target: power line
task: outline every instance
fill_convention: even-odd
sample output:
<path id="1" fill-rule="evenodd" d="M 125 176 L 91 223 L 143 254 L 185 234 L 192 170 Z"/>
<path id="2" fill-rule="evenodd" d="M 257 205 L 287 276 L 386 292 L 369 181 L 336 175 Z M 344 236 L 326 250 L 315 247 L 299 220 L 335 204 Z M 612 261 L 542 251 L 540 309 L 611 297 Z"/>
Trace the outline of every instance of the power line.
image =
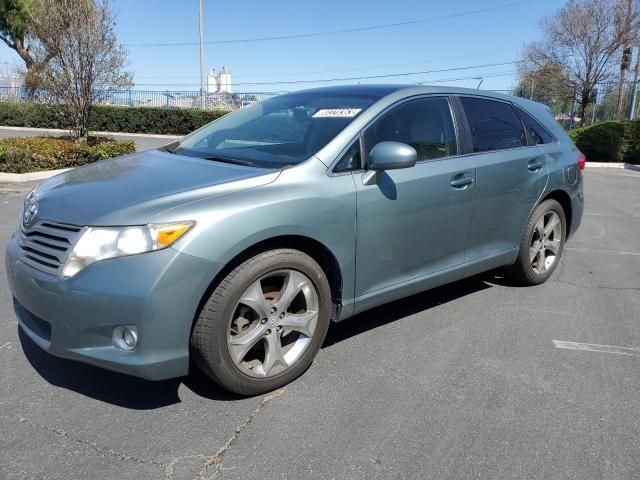
<path id="1" fill-rule="evenodd" d="M 283 81 L 267 82 L 245 82 L 235 83 L 234 86 L 261 85 L 286 85 L 299 84 L 322 83 L 326 83 L 342 81 L 350 81 L 367 80 L 400 77 L 425 74 L 449 72 L 509 65 L 521 63 L 520 61 L 513 61 L 509 62 L 505 62 L 476 65 L 442 69 L 387 74 L 363 76 L 332 78 Z M 154 85 L 159 86 L 164 85 L 177 86 L 179 85 L 184 86 L 195 85 L 193 84 L 181 84 L 177 83 L 171 84 L 159 84 L 137 84 L 141 86 L 149 86 Z"/>
<path id="2" fill-rule="evenodd" d="M 478 74 L 471 76 L 458 77 L 442 78 L 434 80 L 428 80 L 419 82 L 415 82 L 415 85 L 425 85 L 427 86 L 433 84 L 451 82 L 455 81 L 474 80 L 499 77 L 504 76 L 508 76 L 516 74 L 517 70 L 510 70 L 506 71 L 502 71 Z M 279 91 L 268 91 L 254 92 L 257 93 L 279 95 L 289 92 L 285 90 Z M 237 92 L 241 94 L 251 93 L 253 92 Z M 148 84 L 157 86 L 159 84 Z M 194 85 L 193 83 L 188 85 Z"/>
<path id="3" fill-rule="evenodd" d="M 390 64 L 372 65 L 354 68 L 337 69 L 329 70 L 323 70 L 300 72 L 295 72 L 271 74 L 247 75 L 236 75 L 235 78 L 252 78 L 275 77 L 318 74 L 329 73 L 337 73 L 358 71 L 394 67 L 426 64 L 454 60 L 505 53 L 505 51 L 498 52 L 487 52 L 465 55 L 454 56 L 428 60 Z"/>
<path id="4" fill-rule="evenodd" d="M 236 39 L 222 40 L 222 39 L 204 42 L 207 45 L 251 43 L 256 42 L 296 39 L 335 35 L 340 34 L 361 32 L 405 26 L 449 19 L 507 9 L 531 3 L 529 0 L 525 0 L 501 5 L 440 16 L 405 21 L 392 23 L 366 26 L 348 29 L 314 32 L 286 35 L 258 37 Z M 124 45 L 133 48 L 142 47 L 170 47 L 191 46 L 198 45 L 199 42 L 188 41 L 188 42 L 135 43 Z"/>
<path id="5" fill-rule="evenodd" d="M 360 67 L 355 67 L 340 69 L 321 70 L 298 72 L 283 72 L 266 74 L 246 75 L 234 75 L 234 79 L 245 79 L 271 77 L 296 76 L 301 75 L 308 75 L 328 73 L 355 72 L 366 70 L 415 65 L 428 64 L 475 57 L 479 57 L 489 55 L 494 55 L 506 53 L 506 51 L 492 51 L 472 54 L 438 58 L 434 59 L 390 64 L 368 65 Z M 136 75 L 136 78 L 152 79 L 179 80 L 192 79 L 192 76 L 154 76 L 144 75 L 140 76 Z"/>
<path id="6" fill-rule="evenodd" d="M 505 76 L 514 75 L 518 71 L 512 70 L 510 71 L 504 71 L 485 74 L 482 74 L 471 76 L 453 78 L 449 78 L 434 80 L 428 80 L 420 82 L 417 82 L 417 85 L 428 85 L 436 83 L 441 83 L 457 81 L 470 80 L 477 80 Z"/>

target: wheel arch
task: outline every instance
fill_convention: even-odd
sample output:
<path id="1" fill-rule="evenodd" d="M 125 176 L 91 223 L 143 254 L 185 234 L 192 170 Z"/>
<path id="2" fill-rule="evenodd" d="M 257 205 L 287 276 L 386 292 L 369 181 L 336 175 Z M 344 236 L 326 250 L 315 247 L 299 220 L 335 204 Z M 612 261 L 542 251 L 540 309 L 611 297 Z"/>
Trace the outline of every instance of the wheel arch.
<path id="1" fill-rule="evenodd" d="M 566 225 L 566 236 L 568 237 L 571 231 L 573 217 L 572 216 L 572 209 L 571 198 L 568 193 L 560 189 L 556 189 L 546 194 L 541 200 L 539 204 L 547 200 L 551 199 L 555 200 L 560 204 L 563 209 L 565 215 Z"/>
<path id="2" fill-rule="evenodd" d="M 343 279 L 341 267 L 335 255 L 328 247 L 318 240 L 302 235 L 291 235 L 281 235 L 262 240 L 255 243 L 238 253 L 230 260 L 225 265 L 215 276 L 204 293 L 197 308 L 192 327 L 210 295 L 217 286 L 234 268 L 246 260 L 263 252 L 280 248 L 289 248 L 301 251 L 315 260 L 323 270 L 329 283 L 334 309 L 331 316 L 335 319 L 335 310 L 340 307 L 342 299 L 342 283 Z"/>

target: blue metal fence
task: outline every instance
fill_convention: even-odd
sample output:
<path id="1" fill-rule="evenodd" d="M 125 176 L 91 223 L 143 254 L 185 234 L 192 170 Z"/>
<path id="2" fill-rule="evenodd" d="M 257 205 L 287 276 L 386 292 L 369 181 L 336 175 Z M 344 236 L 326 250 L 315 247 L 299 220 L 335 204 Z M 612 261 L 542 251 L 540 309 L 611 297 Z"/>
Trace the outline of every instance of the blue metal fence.
<path id="1" fill-rule="evenodd" d="M 203 98 L 199 91 L 182 91 L 168 90 L 164 91 L 150 90 L 113 90 L 96 92 L 97 103 L 103 105 L 142 107 L 191 108 L 201 108 L 212 109 L 235 110 L 278 94 L 274 92 L 240 92 L 236 93 L 226 92 L 205 93 Z M 37 101 L 47 101 L 37 94 L 29 96 L 23 87 L 0 87 L 0 101 L 23 103 Z"/>
<path id="2" fill-rule="evenodd" d="M 203 98 L 198 90 L 185 91 L 181 90 L 113 90 L 96 92 L 97 104 L 138 107 L 187 108 L 234 110 L 255 103 L 283 92 L 225 92 L 205 93 Z M 618 82 L 597 85 L 584 119 L 578 117 L 578 104 L 577 91 L 574 91 L 574 97 L 560 100 L 545 98 L 545 89 L 538 87 L 533 92 L 524 87 L 511 90 L 492 90 L 500 93 L 528 98 L 547 104 L 555 117 L 566 127 L 570 128 L 577 123 L 590 124 L 617 118 Z M 29 96 L 23 87 L 0 86 L 0 101 L 21 103 L 30 102 L 46 102 L 46 96 L 37 94 Z M 625 118 L 630 118 L 639 108 L 631 108 L 637 103 L 636 86 L 630 81 L 623 90 L 623 110 Z"/>

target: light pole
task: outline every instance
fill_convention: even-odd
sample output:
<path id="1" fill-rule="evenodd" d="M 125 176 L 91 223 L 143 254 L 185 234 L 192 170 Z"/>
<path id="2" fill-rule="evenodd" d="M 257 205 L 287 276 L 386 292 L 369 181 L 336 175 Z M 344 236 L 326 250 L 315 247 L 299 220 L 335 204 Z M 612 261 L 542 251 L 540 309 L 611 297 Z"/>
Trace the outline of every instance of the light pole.
<path id="1" fill-rule="evenodd" d="M 200 55 L 200 86 L 201 106 L 202 110 L 206 108 L 206 97 L 205 74 L 204 44 L 203 14 L 202 0 L 198 0 L 199 22 L 199 33 Z"/>

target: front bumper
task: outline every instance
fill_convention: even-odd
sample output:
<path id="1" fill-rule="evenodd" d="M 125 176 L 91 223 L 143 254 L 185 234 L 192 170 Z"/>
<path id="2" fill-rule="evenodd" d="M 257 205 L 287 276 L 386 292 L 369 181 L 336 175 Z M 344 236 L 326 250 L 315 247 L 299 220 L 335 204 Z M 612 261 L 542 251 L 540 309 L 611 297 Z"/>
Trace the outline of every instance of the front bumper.
<path id="1" fill-rule="evenodd" d="M 171 248 L 149 253 L 108 260 L 92 264 L 71 278 L 65 279 L 34 269 L 18 259 L 18 249 L 14 236 L 7 243 L 5 260 L 9 285 L 14 297 L 14 308 L 21 328 L 39 346 L 53 355 L 76 360 L 119 372 L 151 380 L 159 380 L 187 375 L 189 365 L 189 340 L 192 323 L 202 297 L 221 266 L 210 261 L 179 252 Z M 126 352 L 112 345 L 112 329 L 118 325 L 137 325 L 139 341 L 135 350 Z"/>

